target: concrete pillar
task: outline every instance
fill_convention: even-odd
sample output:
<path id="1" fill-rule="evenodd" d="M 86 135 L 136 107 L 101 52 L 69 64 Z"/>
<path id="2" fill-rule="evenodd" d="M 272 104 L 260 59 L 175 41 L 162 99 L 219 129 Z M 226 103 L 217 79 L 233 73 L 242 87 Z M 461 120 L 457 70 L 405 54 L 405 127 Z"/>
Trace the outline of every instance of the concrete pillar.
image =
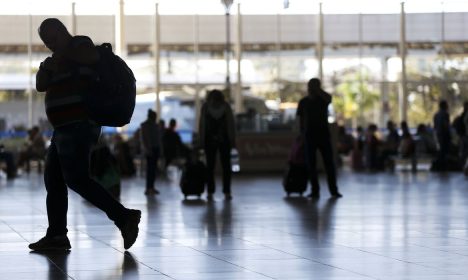
<path id="1" fill-rule="evenodd" d="M 399 103 L 399 121 L 407 121 L 408 100 L 407 85 L 406 62 L 406 23 L 404 2 L 401 3 L 400 26 L 400 38 L 399 47 L 401 62 L 401 75 L 400 82 Z"/>

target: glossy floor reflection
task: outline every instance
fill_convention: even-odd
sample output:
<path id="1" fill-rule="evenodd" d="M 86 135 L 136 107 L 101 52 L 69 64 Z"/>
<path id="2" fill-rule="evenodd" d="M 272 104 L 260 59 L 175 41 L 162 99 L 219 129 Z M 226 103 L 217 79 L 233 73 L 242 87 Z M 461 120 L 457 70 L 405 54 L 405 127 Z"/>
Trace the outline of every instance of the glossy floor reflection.
<path id="1" fill-rule="evenodd" d="M 120 234 L 106 216 L 73 193 L 69 194 L 69 237 L 73 248 L 71 252 L 46 254 L 30 253 L 26 244 L 39 238 L 45 233 L 47 219 L 45 213 L 45 193 L 40 176 L 32 174 L 10 182 L 0 179 L 0 279 L 179 279 L 183 280 L 210 279 L 409 279 L 468 279 L 468 183 L 462 175 L 454 174 L 447 176 L 425 173 L 414 175 L 406 173 L 368 175 L 347 173 L 340 176 L 341 190 L 345 197 L 339 200 L 330 200 L 326 191 L 322 190 L 322 198 L 316 202 L 300 197 L 286 198 L 280 185 L 281 177 L 272 175 L 260 177 L 239 176 L 234 179 L 234 201 L 225 202 L 218 192 L 215 201 L 195 200 L 183 201 L 177 185 L 169 182 L 159 182 L 160 196 L 148 198 L 143 195 L 143 178 L 131 179 L 123 183 L 122 200 L 126 206 L 141 209 L 143 213 L 139 240 L 129 251 L 125 254 Z"/>

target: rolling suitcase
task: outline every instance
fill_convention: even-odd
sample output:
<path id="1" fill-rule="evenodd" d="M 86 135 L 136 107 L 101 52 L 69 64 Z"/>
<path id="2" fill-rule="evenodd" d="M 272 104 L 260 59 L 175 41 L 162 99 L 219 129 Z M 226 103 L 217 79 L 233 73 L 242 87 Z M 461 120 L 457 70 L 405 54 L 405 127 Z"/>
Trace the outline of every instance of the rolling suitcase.
<path id="1" fill-rule="evenodd" d="M 308 173 L 307 167 L 305 162 L 304 140 L 303 136 L 298 136 L 295 140 L 291 148 L 288 162 L 289 162 L 286 172 L 283 179 L 283 185 L 284 189 L 288 196 L 292 193 L 298 193 L 302 196 L 307 189 Z"/>
<path id="2" fill-rule="evenodd" d="M 307 168 L 305 164 L 296 164 L 290 163 L 285 174 L 283 181 L 283 185 L 284 189 L 288 197 L 292 193 L 298 193 L 302 196 L 305 191 L 306 191 L 308 182 L 308 175 Z"/>
<path id="3" fill-rule="evenodd" d="M 198 160 L 193 162 L 189 161 L 184 165 L 180 181 L 180 186 L 181 190 L 186 200 L 189 195 L 196 195 L 200 198 L 201 194 L 204 192 L 207 179 L 207 172 L 206 167 L 203 162 Z"/>

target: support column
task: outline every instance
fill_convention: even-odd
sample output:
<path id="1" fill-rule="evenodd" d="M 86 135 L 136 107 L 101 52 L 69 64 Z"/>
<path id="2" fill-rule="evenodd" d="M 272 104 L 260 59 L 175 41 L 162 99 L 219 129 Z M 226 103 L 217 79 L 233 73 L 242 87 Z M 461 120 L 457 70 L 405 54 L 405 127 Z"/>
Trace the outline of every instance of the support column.
<path id="1" fill-rule="evenodd" d="M 194 17 L 194 46 L 195 68 L 195 117 L 194 132 L 198 133 L 200 116 L 201 104 L 200 96 L 199 73 L 199 16 L 197 13 Z"/>
<path id="2" fill-rule="evenodd" d="M 155 109 L 158 114 L 158 120 L 161 116 L 161 112 L 160 93 L 160 22 L 159 7 L 159 3 L 155 3 L 155 13 L 154 38 L 153 53 L 155 68 L 155 90 L 156 96 Z"/>
<path id="3" fill-rule="evenodd" d="M 442 1 L 441 23 L 441 45 L 440 49 L 442 60 L 442 71 L 441 94 L 441 98 L 447 100 L 451 106 L 450 101 L 452 100 L 448 100 L 449 96 L 448 97 L 447 86 L 447 77 L 446 64 L 447 56 L 445 46 L 445 16 L 444 5 L 444 1 Z"/>
<path id="4" fill-rule="evenodd" d="M 27 47 L 28 53 L 28 84 L 27 88 L 28 104 L 28 128 L 32 128 L 34 120 L 33 103 L 33 87 L 32 74 L 33 76 L 32 69 L 32 33 L 33 35 L 32 28 L 32 16 L 33 15 L 29 14 L 28 19 L 28 49 Z"/>
<path id="5" fill-rule="evenodd" d="M 316 53 L 318 62 L 318 77 L 322 82 L 323 84 L 323 61 L 324 53 L 323 55 L 324 49 L 324 30 L 323 19 L 322 2 L 319 3 L 318 25 L 318 40 L 316 49 Z"/>
<path id="6" fill-rule="evenodd" d="M 74 36 L 78 35 L 77 34 L 77 30 L 76 13 L 76 3 L 74 2 L 72 2 L 71 19 L 71 34 Z"/>
<path id="7" fill-rule="evenodd" d="M 235 98 L 235 113 L 236 115 L 242 113 L 243 109 L 242 83 L 241 67 L 242 53 L 242 24 L 241 5 L 242 4 L 238 3 L 237 24 L 237 34 L 236 49 L 237 71 L 237 84 Z"/>
<path id="8" fill-rule="evenodd" d="M 380 127 L 385 127 L 386 123 L 390 120 L 390 114 L 389 116 L 390 111 L 388 93 L 388 84 L 387 80 L 388 70 L 388 57 L 383 57 L 381 60 L 381 82 L 380 86 L 381 96 L 381 100 L 382 104 L 380 120 Z"/>
<path id="9" fill-rule="evenodd" d="M 119 0 L 119 2 L 117 14 L 115 18 L 116 19 L 115 24 L 116 22 L 115 35 L 116 40 L 115 45 L 115 53 L 120 56 L 120 57 L 125 58 L 127 54 L 126 46 L 125 33 L 125 19 L 124 4 L 124 0 Z"/>
<path id="10" fill-rule="evenodd" d="M 276 32 L 277 30 L 276 43 L 276 65 L 277 69 L 276 78 L 276 84 L 277 88 L 278 96 L 281 100 L 281 93 L 280 95 L 281 85 L 281 42 L 282 38 L 281 29 L 281 14 L 277 13 L 277 25 Z"/>
<path id="11" fill-rule="evenodd" d="M 407 96 L 408 98 L 407 90 L 407 86 L 406 63 L 406 28 L 405 11 L 404 2 L 401 3 L 400 26 L 400 39 L 399 46 L 401 62 L 401 73 L 399 99 L 399 115 L 400 121 L 407 121 L 407 115 L 408 103 Z"/>

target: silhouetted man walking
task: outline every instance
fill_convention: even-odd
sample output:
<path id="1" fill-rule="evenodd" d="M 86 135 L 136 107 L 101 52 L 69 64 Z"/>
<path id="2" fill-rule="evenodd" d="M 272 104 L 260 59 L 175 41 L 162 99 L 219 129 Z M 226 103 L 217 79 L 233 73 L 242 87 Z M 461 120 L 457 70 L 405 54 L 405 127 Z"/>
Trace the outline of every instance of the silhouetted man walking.
<path id="1" fill-rule="evenodd" d="M 89 159 L 92 146 L 96 144 L 100 134 L 101 127 L 89 119 L 85 108 L 84 95 L 90 88 L 91 84 L 85 76 L 80 76 L 76 70 L 80 67 L 91 66 L 99 60 L 99 55 L 90 38 L 83 36 L 71 36 L 62 22 L 54 18 L 49 18 L 42 22 L 38 31 L 43 42 L 52 52 L 52 56 L 45 59 L 41 64 L 36 77 L 36 87 L 38 92 L 46 91 L 45 104 L 47 117 L 54 128 L 52 139 L 47 154 L 44 179 L 47 192 L 47 210 L 49 226 L 45 237 L 36 242 L 29 245 L 31 250 L 67 250 L 71 248 L 67 235 L 67 211 L 68 205 L 67 186 L 72 189 L 107 214 L 120 230 L 123 238 L 125 250 L 129 248 L 136 242 L 141 214 L 139 210 L 127 209 L 117 201 L 100 185 L 89 177 Z"/>
<path id="2" fill-rule="evenodd" d="M 331 102 L 331 95 L 322 90 L 320 80 L 315 78 L 308 81 L 308 95 L 300 100 L 296 114 L 299 118 L 301 132 L 305 138 L 305 147 L 307 163 L 309 171 L 312 190 L 308 197 L 315 198 L 320 198 L 320 189 L 316 165 L 316 153 L 317 149 L 321 151 L 325 169 L 327 174 L 329 190 L 332 196 L 336 198 L 342 197 L 337 188 L 335 164 L 334 161 L 330 134 L 328 126 L 328 106 Z"/>
<path id="3" fill-rule="evenodd" d="M 141 130 L 140 131 L 141 143 L 142 151 L 146 158 L 146 184 L 145 195 L 152 195 L 159 194 L 159 191 L 155 187 L 156 173 L 157 169 L 157 165 L 161 151 L 161 132 L 158 124 L 156 123 L 157 119 L 157 113 L 149 108 L 147 115 L 147 119 L 140 126 Z"/>

